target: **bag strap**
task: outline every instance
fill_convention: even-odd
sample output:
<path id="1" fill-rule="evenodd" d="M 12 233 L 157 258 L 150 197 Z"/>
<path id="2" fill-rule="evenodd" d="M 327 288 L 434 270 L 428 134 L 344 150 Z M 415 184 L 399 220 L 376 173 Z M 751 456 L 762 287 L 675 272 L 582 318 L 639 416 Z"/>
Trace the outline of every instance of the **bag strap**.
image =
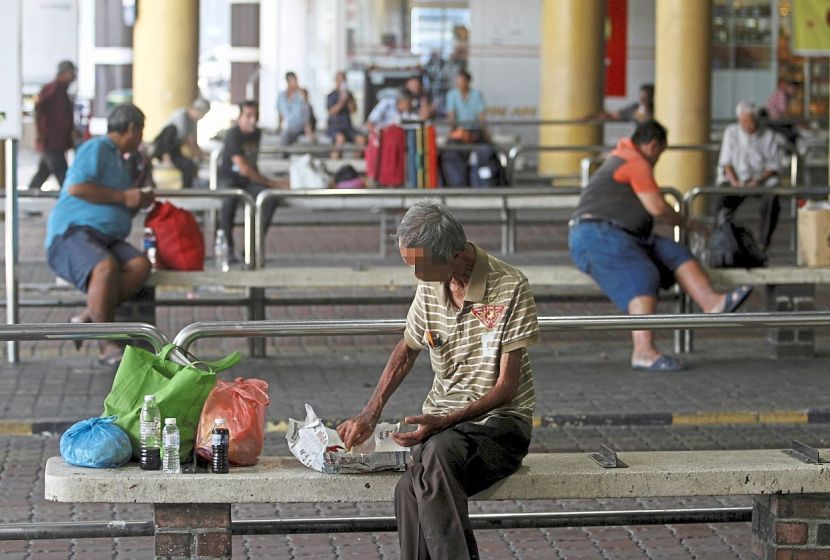
<path id="1" fill-rule="evenodd" d="M 191 365 L 201 364 L 206 366 L 213 372 L 220 372 L 228 369 L 238 364 L 241 359 L 241 355 L 237 350 L 225 357 L 215 361 L 204 361 L 196 359 L 193 355 L 180 348 L 174 344 L 168 344 L 163 347 L 159 355 L 160 360 L 165 361 L 169 359 L 169 355 L 173 350 L 177 350 L 189 358 L 194 358 Z"/>

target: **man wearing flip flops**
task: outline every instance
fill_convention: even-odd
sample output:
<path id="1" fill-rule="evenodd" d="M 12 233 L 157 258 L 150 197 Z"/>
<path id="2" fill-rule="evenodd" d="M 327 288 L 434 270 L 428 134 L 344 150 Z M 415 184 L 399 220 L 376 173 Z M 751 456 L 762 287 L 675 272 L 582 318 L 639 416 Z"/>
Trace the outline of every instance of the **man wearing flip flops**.
<path id="1" fill-rule="evenodd" d="M 676 282 L 707 313 L 728 313 L 736 311 L 749 296 L 752 287 L 742 286 L 724 294 L 714 290 L 707 274 L 686 247 L 653 232 L 654 219 L 669 225 L 698 229 L 703 226 L 691 220 L 685 219 L 665 202 L 653 175 L 653 167 L 667 145 L 666 129 L 655 120 L 640 122 L 631 138 L 622 139 L 584 189 L 576 211 L 569 224 L 569 246 L 572 259 L 579 269 L 590 275 L 618 308 L 631 315 L 655 314 L 659 289 L 669 289 Z M 662 353 L 655 347 L 653 331 L 632 331 L 633 347 L 631 362 L 632 369 L 658 372 L 683 370 L 685 365 L 676 358 Z"/>

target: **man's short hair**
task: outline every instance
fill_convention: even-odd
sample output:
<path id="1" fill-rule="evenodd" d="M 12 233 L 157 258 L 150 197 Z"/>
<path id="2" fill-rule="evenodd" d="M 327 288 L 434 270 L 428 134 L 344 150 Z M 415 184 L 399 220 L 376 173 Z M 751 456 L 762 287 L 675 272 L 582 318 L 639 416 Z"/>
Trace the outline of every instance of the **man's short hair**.
<path id="1" fill-rule="evenodd" d="M 286 81 L 292 78 L 296 79 L 297 77 L 294 71 L 289 71 L 287 73 L 286 71 L 285 77 Z"/>
<path id="2" fill-rule="evenodd" d="M 64 60 L 58 63 L 57 69 L 57 73 L 60 74 L 69 71 L 76 72 L 75 64 L 71 61 L 67 60 Z"/>
<path id="3" fill-rule="evenodd" d="M 253 100 L 245 100 L 241 102 L 240 101 L 239 105 L 239 111 L 241 115 L 245 108 L 253 108 L 259 116 L 258 107 L 258 103 Z"/>
<path id="4" fill-rule="evenodd" d="M 646 91 L 649 95 L 649 96 L 653 98 L 654 96 L 654 90 L 655 92 L 654 84 L 650 83 L 645 83 L 640 86 L 641 91 Z"/>
<path id="5" fill-rule="evenodd" d="M 667 144 L 667 130 L 657 120 L 648 120 L 638 124 L 634 132 L 631 137 L 633 144 L 638 145 L 648 144 L 650 141 L 656 140 L 663 144 Z"/>
<path id="6" fill-rule="evenodd" d="M 124 103 L 116 106 L 109 112 L 107 119 L 107 133 L 113 132 L 122 134 L 127 132 L 130 124 L 133 124 L 135 128 L 143 129 L 145 120 L 145 115 L 137 106 L 131 103 Z"/>
<path id="7" fill-rule="evenodd" d="M 467 242 L 466 235 L 462 226 L 446 207 L 436 202 L 429 200 L 416 202 L 404 215 L 397 229 L 396 235 L 398 240 L 399 246 L 409 248 L 422 248 L 429 249 L 434 260 L 447 262 L 459 251 L 463 251 Z"/>
<path id="8" fill-rule="evenodd" d="M 399 88 L 397 92 L 396 100 L 401 101 L 405 100 L 409 101 L 414 99 L 412 92 L 405 88 Z"/>
<path id="9" fill-rule="evenodd" d="M 465 70 L 461 70 L 458 72 L 458 76 L 461 76 L 465 78 L 468 82 L 472 82 L 472 77 L 470 73 Z"/>
<path id="10" fill-rule="evenodd" d="M 752 117 L 757 119 L 759 115 L 759 111 L 757 106 L 753 102 L 743 100 L 738 102 L 736 106 L 735 113 L 736 117 L 739 117 L 743 114 L 747 114 Z"/>
<path id="11" fill-rule="evenodd" d="M 210 109 L 210 105 L 205 99 L 201 98 L 197 98 L 191 103 L 191 107 L 195 110 L 205 115 Z"/>

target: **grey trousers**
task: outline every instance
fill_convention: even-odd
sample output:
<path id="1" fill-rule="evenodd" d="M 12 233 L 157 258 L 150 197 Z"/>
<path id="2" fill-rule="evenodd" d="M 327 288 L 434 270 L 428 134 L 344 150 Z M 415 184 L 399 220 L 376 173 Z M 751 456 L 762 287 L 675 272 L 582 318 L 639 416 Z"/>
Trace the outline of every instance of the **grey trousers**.
<path id="1" fill-rule="evenodd" d="M 529 448 L 531 427 L 528 423 L 517 419 L 501 418 L 489 418 L 485 424 L 463 423 L 432 436 L 424 443 L 413 447 L 411 454 L 412 462 L 398 483 L 395 492 L 395 506 L 402 560 L 456 560 L 468 558 L 477 560 L 479 556 L 476 541 L 469 522 L 468 497 L 481 491 L 518 470 Z"/>

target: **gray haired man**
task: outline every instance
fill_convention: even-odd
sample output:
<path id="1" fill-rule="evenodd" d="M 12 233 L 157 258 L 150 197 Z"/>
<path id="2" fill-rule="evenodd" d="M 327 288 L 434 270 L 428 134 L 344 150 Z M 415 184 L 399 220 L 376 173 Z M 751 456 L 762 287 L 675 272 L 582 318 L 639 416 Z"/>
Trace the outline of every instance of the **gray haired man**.
<path id="1" fill-rule="evenodd" d="M 422 407 L 422 414 L 405 417 L 406 423 L 418 426 L 416 431 L 392 434 L 398 444 L 412 448 L 412 462 L 396 487 L 395 504 L 402 559 L 444 559 L 479 558 L 476 542 L 469 521 L 467 499 L 518 470 L 529 446 L 535 395 L 527 347 L 538 341 L 539 333 L 534 300 L 527 279 L 519 270 L 491 256 L 467 240 L 462 226 L 446 208 L 434 202 L 419 202 L 407 211 L 396 232 L 403 261 L 415 267 L 415 275 L 420 281 L 407 317 L 405 333 L 394 349 L 373 394 L 360 414 L 342 423 L 336 430 L 348 448 L 363 442 L 371 435 L 389 398 L 406 377 L 422 349 L 428 348 L 435 379 Z"/>

